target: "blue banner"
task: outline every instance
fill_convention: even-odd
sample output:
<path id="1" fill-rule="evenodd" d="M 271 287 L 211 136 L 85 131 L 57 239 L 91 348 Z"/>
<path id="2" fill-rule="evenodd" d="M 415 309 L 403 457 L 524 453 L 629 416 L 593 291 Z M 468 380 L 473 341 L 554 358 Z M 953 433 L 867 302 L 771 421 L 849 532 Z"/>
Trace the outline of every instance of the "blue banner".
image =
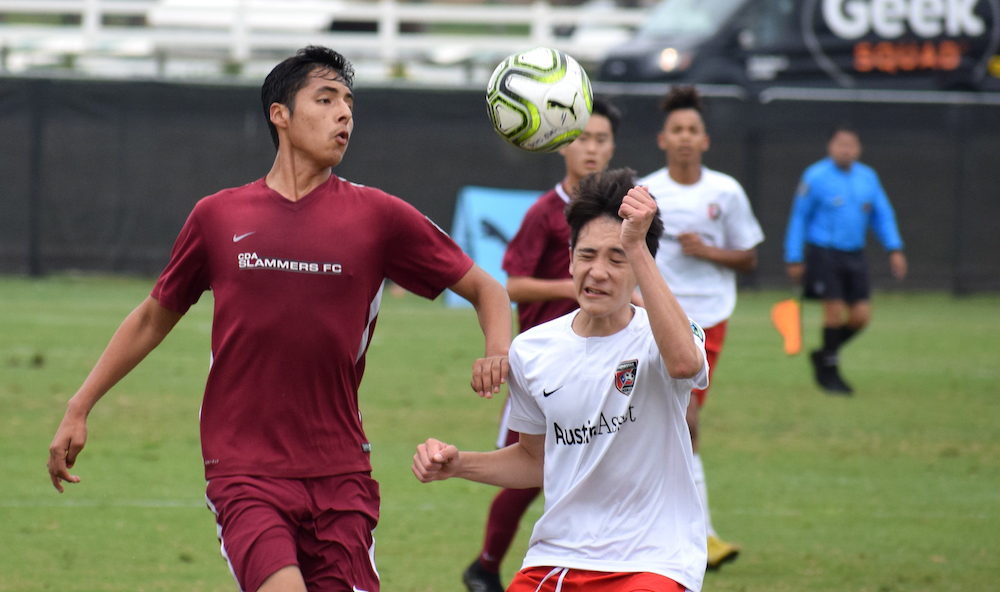
<path id="1" fill-rule="evenodd" d="M 507 245 L 516 233 L 526 212 L 543 193 L 539 191 L 502 189 L 473 186 L 466 186 L 459 190 L 451 232 L 451 236 L 466 253 L 482 268 L 504 285 L 506 284 L 506 275 L 502 269 L 502 261 Z M 446 305 L 450 307 L 471 306 L 466 300 L 449 290 L 445 294 Z"/>

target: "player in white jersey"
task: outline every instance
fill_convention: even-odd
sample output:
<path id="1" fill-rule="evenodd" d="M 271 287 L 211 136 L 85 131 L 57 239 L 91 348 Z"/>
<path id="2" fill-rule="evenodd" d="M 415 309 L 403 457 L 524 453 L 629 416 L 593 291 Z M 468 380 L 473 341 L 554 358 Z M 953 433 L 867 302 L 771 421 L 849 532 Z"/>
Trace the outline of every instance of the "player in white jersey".
<path id="1" fill-rule="evenodd" d="M 702 166 L 702 155 L 710 145 L 703 118 L 700 98 L 694 87 L 674 87 L 663 101 L 664 125 L 657 138 L 659 147 L 666 153 L 667 166 L 641 179 L 638 184 L 647 186 L 657 202 L 665 227 L 655 262 L 687 315 L 705 328 L 708 363 L 713 373 L 724 342 L 728 319 L 734 310 L 737 298 L 736 272 L 751 272 L 757 265 L 756 246 L 765 238 L 743 189 L 732 177 Z M 699 410 L 706 400 L 707 388 L 694 391 L 688 410 L 688 422 L 692 437 L 696 481 L 705 511 L 708 534 L 708 569 L 715 569 L 738 556 L 739 547 L 718 537 L 711 523 L 703 466 L 698 452 Z"/>
<path id="2" fill-rule="evenodd" d="M 708 385 L 708 367 L 704 353 L 704 332 L 687 317 L 659 272 L 654 259 L 662 229 L 655 202 L 644 187 L 634 187 L 633 170 L 619 169 L 591 175 L 582 180 L 566 214 L 571 230 L 571 272 L 580 309 L 522 333 L 513 342 L 510 358 L 511 427 L 521 433 L 519 443 L 489 453 L 462 452 L 433 438 L 418 447 L 412 470 L 422 482 L 458 477 L 508 488 L 543 487 L 546 508 L 534 528 L 522 569 L 511 583 L 508 592 L 554 592 L 560 590 L 607 592 L 624 590 L 699 591 L 706 567 L 706 538 L 703 512 L 694 481 L 691 442 L 684 414 L 693 388 Z M 645 309 L 631 305 L 629 301 L 637 284 L 643 293 Z"/>

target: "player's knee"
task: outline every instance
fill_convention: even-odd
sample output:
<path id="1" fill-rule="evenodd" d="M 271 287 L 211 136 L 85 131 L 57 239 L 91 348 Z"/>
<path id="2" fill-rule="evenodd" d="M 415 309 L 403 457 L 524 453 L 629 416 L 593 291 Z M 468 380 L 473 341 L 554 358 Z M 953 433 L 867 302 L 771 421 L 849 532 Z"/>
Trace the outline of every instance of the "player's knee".
<path id="1" fill-rule="evenodd" d="M 869 324 L 871 317 L 871 307 L 866 303 L 860 303 L 851 307 L 847 323 L 848 327 L 854 330 L 861 330 Z"/>

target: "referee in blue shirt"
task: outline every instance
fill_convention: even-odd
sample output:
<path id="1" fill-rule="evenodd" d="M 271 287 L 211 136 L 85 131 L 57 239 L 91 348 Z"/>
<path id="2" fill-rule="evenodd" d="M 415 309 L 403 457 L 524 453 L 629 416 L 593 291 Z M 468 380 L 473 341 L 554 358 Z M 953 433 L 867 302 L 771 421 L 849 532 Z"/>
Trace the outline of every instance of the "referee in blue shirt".
<path id="1" fill-rule="evenodd" d="M 907 272 L 907 264 L 893 209 L 874 169 L 856 161 L 861 155 L 861 144 L 857 133 L 847 126 L 840 126 L 833 133 L 828 144 L 828 157 L 806 168 L 795 196 L 785 239 L 785 259 L 788 274 L 793 281 L 803 285 L 805 298 L 822 300 L 824 312 L 823 346 L 810 354 L 816 380 L 828 393 L 850 395 L 853 389 L 839 375 L 838 350 L 869 323 L 871 314 L 868 269 L 864 253 L 867 231 L 870 226 L 888 253 L 891 271 L 897 280 L 902 280 Z"/>

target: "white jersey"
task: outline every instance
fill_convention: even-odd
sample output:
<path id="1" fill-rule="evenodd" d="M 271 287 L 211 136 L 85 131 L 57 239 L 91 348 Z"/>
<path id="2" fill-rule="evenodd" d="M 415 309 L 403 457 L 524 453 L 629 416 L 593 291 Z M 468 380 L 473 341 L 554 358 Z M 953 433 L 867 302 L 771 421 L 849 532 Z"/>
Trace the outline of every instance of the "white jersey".
<path id="1" fill-rule="evenodd" d="M 667 576 L 693 591 L 700 590 L 707 560 L 705 519 L 692 472 L 693 452 L 685 416 L 691 390 L 708 385 L 708 364 L 692 379 L 674 379 L 669 376 L 653 336 L 645 309 L 636 307 L 628 327 L 611 336 L 582 338 L 571 327 L 577 311 L 530 329 L 515 338 L 510 351 L 509 387 L 511 395 L 510 428 L 525 434 L 544 434 L 544 512 L 535 525 L 523 567 L 548 566 L 607 572 L 650 572 Z M 704 332 L 692 321 L 695 342 L 704 351 Z"/>
<path id="2" fill-rule="evenodd" d="M 685 255 L 676 237 L 684 232 L 696 232 L 707 245 L 732 250 L 745 250 L 753 248 L 765 239 L 762 230 L 752 211 L 748 198 L 738 182 L 730 176 L 703 167 L 700 180 L 692 185 L 682 185 L 671 179 L 666 169 L 661 169 L 639 180 L 638 185 L 646 185 L 657 203 L 664 226 L 664 231 L 656 257 L 656 262 L 669 287 L 688 316 L 707 329 L 729 318 L 735 307 L 737 297 L 735 270 L 698 258 Z"/>

